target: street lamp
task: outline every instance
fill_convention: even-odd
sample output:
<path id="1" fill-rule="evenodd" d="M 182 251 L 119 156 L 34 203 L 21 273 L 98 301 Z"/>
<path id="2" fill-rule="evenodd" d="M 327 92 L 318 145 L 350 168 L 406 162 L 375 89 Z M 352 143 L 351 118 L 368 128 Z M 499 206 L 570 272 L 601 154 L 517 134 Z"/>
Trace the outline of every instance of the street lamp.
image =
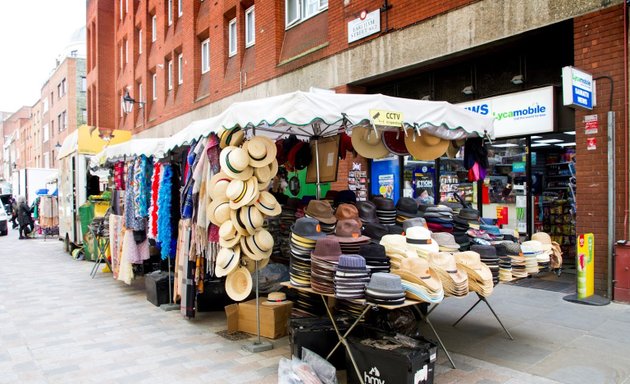
<path id="1" fill-rule="evenodd" d="M 145 116 L 145 109 L 144 107 L 146 103 L 142 101 L 137 101 L 129 95 L 129 91 L 126 91 L 124 96 L 123 97 L 123 104 L 122 108 L 124 113 L 128 114 L 132 112 L 134 103 L 139 105 L 139 107 L 138 108 L 142 110 L 142 130 L 144 130 Z"/>

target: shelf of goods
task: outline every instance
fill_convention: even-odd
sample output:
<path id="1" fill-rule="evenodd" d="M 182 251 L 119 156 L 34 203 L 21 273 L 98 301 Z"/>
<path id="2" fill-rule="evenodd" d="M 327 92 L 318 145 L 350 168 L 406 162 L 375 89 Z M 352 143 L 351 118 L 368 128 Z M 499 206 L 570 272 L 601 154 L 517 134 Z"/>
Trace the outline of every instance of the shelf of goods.
<path id="1" fill-rule="evenodd" d="M 473 185 L 472 183 L 460 183 L 457 175 L 440 175 L 440 201 L 457 202 L 459 201 L 452 195 L 456 193 L 463 197 L 466 202 L 472 203 L 474 198 Z"/>

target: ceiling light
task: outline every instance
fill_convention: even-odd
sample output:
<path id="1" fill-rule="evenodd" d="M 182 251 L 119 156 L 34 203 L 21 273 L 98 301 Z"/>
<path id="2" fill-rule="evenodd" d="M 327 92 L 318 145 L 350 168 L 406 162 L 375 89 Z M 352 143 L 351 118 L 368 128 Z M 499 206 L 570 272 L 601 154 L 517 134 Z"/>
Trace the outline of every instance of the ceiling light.
<path id="1" fill-rule="evenodd" d="M 571 142 L 569 143 L 559 143 L 554 145 L 561 147 L 571 146 L 575 146 L 576 144 L 575 142 Z"/>
<path id="2" fill-rule="evenodd" d="M 534 135 L 535 136 L 531 136 L 531 139 L 542 139 L 542 136 Z"/>
<path id="3" fill-rule="evenodd" d="M 543 147 L 548 146 L 551 144 L 541 143 L 535 143 L 530 146 L 532 147 Z"/>
<path id="4" fill-rule="evenodd" d="M 520 146 L 518 144 L 510 143 L 506 143 L 502 144 L 493 144 L 492 146 L 496 148 L 503 148 L 512 147 L 516 147 Z"/>
<path id="5" fill-rule="evenodd" d="M 474 93 L 474 89 L 472 85 L 468 85 L 470 86 L 466 86 L 463 90 L 462 88 L 462 93 L 466 95 L 472 95 Z"/>
<path id="6" fill-rule="evenodd" d="M 515 75 L 511 80 L 512 83 L 516 85 L 520 85 L 524 83 L 525 80 L 523 75 L 519 74 L 520 75 Z"/>
<path id="7" fill-rule="evenodd" d="M 556 143 L 562 143 L 563 141 L 564 140 L 556 139 L 547 139 L 543 140 L 537 140 L 536 143 L 545 143 L 549 144 Z"/>
<path id="8" fill-rule="evenodd" d="M 563 132 L 564 134 L 569 135 L 574 135 L 572 136 L 576 135 L 576 132 L 574 131 L 566 131 L 568 132 Z"/>

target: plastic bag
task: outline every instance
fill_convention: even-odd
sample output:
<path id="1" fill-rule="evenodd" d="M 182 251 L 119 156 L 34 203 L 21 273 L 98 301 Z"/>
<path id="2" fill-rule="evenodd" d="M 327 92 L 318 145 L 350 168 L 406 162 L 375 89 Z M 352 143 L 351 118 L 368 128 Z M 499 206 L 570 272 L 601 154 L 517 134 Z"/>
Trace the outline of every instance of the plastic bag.
<path id="1" fill-rule="evenodd" d="M 316 353 L 304 347 L 302 349 L 302 361 L 310 365 L 316 374 L 323 384 L 337 384 L 336 369 L 332 364 L 320 356 Z"/>
<path id="2" fill-rule="evenodd" d="M 406 307 L 393 310 L 385 311 L 383 310 L 375 311 L 373 315 L 370 319 L 370 323 L 374 325 L 378 329 L 382 330 L 386 333 L 399 333 L 409 337 L 416 338 L 421 335 L 417 320 L 411 308 Z"/>
<path id="3" fill-rule="evenodd" d="M 302 384 L 299 378 L 292 370 L 292 361 L 286 358 L 281 358 L 278 365 L 278 384 Z"/>
<path id="4" fill-rule="evenodd" d="M 313 369 L 310 365 L 302 361 L 298 358 L 294 356 L 291 365 L 293 373 L 297 375 L 299 379 L 299 383 L 308 384 L 323 384 Z"/>

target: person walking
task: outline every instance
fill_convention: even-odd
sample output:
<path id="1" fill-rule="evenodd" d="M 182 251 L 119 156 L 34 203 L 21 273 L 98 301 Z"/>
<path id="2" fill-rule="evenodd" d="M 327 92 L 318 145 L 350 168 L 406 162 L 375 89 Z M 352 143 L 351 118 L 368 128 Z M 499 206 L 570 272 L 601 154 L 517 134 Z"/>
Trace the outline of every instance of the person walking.
<path id="1" fill-rule="evenodd" d="M 17 218 L 19 226 L 19 239 L 25 239 L 29 238 L 28 236 L 32 231 L 32 226 L 31 209 L 27 206 L 26 200 L 24 196 L 18 196 L 18 213 Z"/>
<path id="2" fill-rule="evenodd" d="M 12 196 L 10 200 L 11 213 L 11 217 L 12 229 L 16 229 L 18 227 L 17 218 L 18 207 L 17 200 Z"/>

